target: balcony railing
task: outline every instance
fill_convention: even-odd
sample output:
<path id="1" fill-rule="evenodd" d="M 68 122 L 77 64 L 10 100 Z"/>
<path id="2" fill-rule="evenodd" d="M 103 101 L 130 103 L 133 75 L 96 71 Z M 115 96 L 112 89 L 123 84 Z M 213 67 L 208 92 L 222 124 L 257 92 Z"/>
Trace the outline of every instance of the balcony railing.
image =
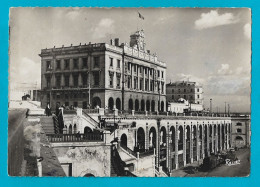
<path id="1" fill-rule="evenodd" d="M 99 133 L 87 133 L 85 134 L 47 134 L 48 140 L 53 143 L 54 142 L 92 142 L 103 141 L 103 134 Z"/>

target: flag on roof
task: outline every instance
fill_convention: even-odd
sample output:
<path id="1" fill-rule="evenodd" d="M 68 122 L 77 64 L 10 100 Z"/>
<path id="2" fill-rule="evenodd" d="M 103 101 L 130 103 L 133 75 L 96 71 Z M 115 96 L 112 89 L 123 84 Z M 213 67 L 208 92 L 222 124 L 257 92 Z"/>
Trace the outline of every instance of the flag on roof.
<path id="1" fill-rule="evenodd" d="M 142 16 L 138 11 L 139 18 L 140 18 L 144 20 L 144 16 Z"/>

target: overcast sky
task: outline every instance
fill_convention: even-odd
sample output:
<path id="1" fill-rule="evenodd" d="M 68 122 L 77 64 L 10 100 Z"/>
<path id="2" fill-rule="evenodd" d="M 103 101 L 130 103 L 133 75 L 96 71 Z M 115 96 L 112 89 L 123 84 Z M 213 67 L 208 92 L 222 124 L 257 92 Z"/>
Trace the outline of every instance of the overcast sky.
<path id="1" fill-rule="evenodd" d="M 151 9 L 147 8 L 139 9 L 101 9 L 79 8 L 12 8 L 10 15 L 10 84 L 25 83 L 33 84 L 37 83 L 40 87 L 40 58 L 38 55 L 43 48 L 48 48 L 65 46 L 89 43 L 109 42 L 110 38 L 120 38 L 120 42 L 129 42 L 130 38 L 130 34 L 134 32 L 138 29 L 144 29 L 146 38 L 146 48 L 157 54 L 159 59 L 167 63 L 167 82 L 181 80 L 197 81 L 204 86 L 204 98 L 205 108 L 209 108 L 209 99 L 213 98 L 213 111 L 218 106 L 220 111 L 224 111 L 224 102 L 230 103 L 231 111 L 240 112 L 246 112 L 250 110 L 251 74 L 251 10 L 246 8 L 242 9 L 228 8 L 229 9 L 218 8 L 212 9 L 198 8 L 165 8 Z M 138 18 L 138 11 L 144 16 L 144 20 Z"/>

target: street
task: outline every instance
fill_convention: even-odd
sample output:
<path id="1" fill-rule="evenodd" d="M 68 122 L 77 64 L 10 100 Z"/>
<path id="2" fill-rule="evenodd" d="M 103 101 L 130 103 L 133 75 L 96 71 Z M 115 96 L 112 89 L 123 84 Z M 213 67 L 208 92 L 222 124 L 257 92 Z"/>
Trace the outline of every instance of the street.
<path id="1" fill-rule="evenodd" d="M 224 164 L 223 164 L 216 168 L 210 171 L 206 172 L 196 172 L 193 174 L 188 174 L 185 176 L 190 177 L 203 177 L 207 176 L 212 177 L 240 177 L 249 176 L 250 174 L 250 149 L 248 148 L 244 149 L 241 149 L 235 152 L 236 155 L 239 160 L 240 160 L 240 164 L 236 165 L 228 166 Z"/>

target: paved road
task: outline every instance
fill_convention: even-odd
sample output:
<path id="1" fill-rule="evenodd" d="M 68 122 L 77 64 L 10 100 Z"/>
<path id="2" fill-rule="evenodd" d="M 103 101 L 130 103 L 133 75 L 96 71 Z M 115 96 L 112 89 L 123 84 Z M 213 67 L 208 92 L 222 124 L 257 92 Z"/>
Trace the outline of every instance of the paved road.
<path id="1" fill-rule="evenodd" d="M 238 151 L 236 151 L 236 154 L 239 160 L 240 160 L 240 164 L 238 165 L 228 166 L 226 165 L 222 165 L 216 168 L 211 171 L 207 172 L 198 172 L 194 174 L 191 174 L 185 176 L 194 177 L 202 177 L 207 176 L 212 177 L 216 176 L 217 177 L 233 177 L 238 176 L 242 177 L 245 176 L 249 176 L 250 172 L 250 149 L 241 149 Z"/>

